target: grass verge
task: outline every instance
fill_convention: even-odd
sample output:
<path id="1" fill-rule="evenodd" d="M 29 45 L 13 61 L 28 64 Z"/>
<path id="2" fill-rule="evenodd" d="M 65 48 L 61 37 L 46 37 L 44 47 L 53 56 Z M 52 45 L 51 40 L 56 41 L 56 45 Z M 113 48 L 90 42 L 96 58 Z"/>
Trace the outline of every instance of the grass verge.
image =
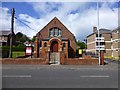
<path id="1" fill-rule="evenodd" d="M 12 52 L 12 57 L 15 58 L 19 56 L 24 56 L 25 54 L 25 52 L 15 51 Z"/>

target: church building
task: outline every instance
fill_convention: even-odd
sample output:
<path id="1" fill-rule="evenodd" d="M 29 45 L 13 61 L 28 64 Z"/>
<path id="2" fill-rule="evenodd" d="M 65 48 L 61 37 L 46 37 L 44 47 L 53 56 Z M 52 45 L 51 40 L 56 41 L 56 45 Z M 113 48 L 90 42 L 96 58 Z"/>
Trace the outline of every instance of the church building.
<path id="1" fill-rule="evenodd" d="M 41 58 L 39 59 L 44 60 L 50 64 L 61 64 L 65 59 L 70 58 L 75 58 L 76 56 L 76 48 L 77 46 L 75 37 L 67 28 L 59 19 L 55 17 L 56 18 L 54 18 L 43 28 L 36 34 L 36 40 L 34 44 L 34 58 Z"/>

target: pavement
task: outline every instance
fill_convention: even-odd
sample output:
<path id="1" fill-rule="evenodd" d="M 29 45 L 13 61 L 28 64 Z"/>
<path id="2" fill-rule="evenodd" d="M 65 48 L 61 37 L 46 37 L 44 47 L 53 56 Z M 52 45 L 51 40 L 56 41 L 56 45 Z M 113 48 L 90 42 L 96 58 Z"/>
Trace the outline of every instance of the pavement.
<path id="1" fill-rule="evenodd" d="M 119 69 L 118 67 L 118 63 L 109 62 L 108 64 L 104 65 L 2 65 L 2 87 L 5 88 L 118 88 L 118 73 Z"/>
<path id="2" fill-rule="evenodd" d="M 111 63 L 115 63 L 120 64 L 120 60 L 109 59 L 107 58 L 106 57 L 105 61 L 107 64 Z"/>

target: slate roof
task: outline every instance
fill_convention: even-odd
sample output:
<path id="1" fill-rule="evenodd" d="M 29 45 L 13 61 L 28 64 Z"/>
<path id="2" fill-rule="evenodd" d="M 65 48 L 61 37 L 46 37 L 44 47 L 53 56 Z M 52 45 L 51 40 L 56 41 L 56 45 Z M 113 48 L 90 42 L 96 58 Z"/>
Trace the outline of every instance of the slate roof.
<path id="1" fill-rule="evenodd" d="M 101 34 L 106 33 L 112 33 L 112 31 L 107 29 L 102 28 L 100 29 L 99 30 L 100 35 Z M 99 32 L 97 31 L 95 32 L 94 32 L 91 34 L 86 37 L 88 37 L 94 34 L 97 34 Z"/>
<path id="2" fill-rule="evenodd" d="M 12 32 L 9 31 L 0 31 L 0 36 L 7 36 Z"/>

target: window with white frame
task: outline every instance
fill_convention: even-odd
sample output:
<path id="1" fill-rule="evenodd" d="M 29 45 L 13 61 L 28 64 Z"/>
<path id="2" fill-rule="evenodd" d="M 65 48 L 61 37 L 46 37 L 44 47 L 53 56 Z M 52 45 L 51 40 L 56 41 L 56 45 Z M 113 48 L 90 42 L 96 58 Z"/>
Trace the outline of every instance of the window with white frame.
<path id="1" fill-rule="evenodd" d="M 60 29 L 56 27 L 52 28 L 49 30 L 49 36 L 53 36 L 60 37 L 61 35 L 62 34 Z"/>

